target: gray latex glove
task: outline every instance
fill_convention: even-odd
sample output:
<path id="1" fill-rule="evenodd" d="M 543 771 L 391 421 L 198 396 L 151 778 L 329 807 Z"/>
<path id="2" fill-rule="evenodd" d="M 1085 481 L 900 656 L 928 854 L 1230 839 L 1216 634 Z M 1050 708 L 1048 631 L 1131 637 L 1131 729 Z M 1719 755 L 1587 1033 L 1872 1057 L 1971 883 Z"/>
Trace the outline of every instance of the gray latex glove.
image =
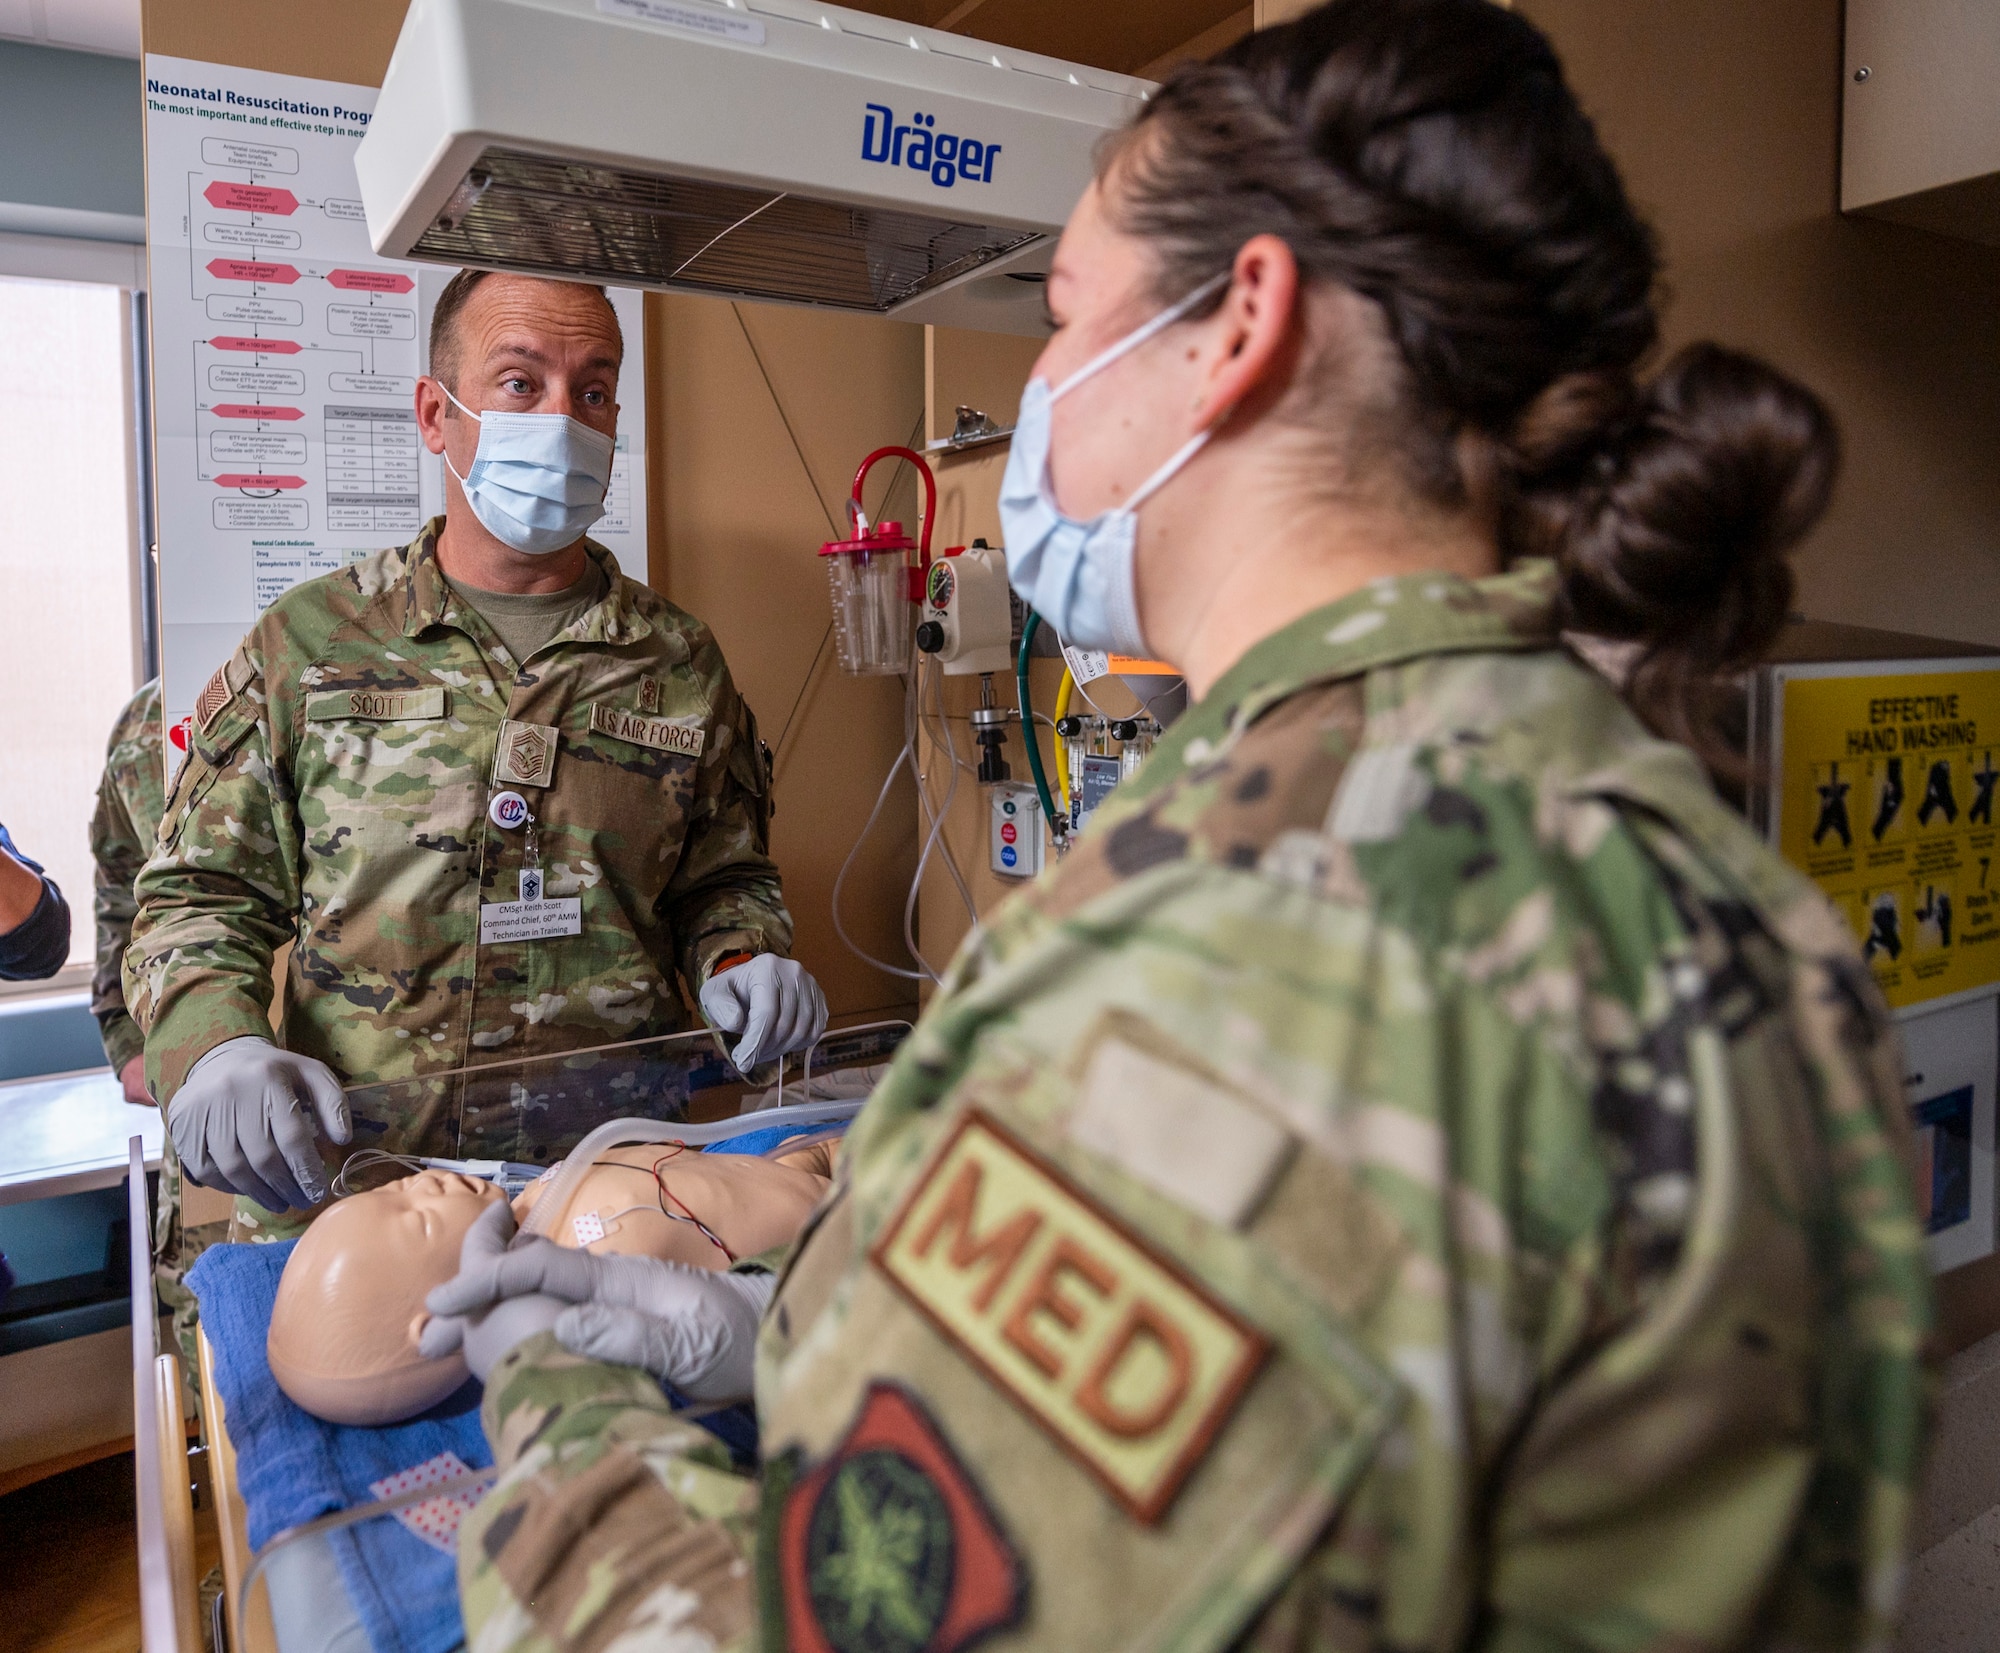
<path id="1" fill-rule="evenodd" d="M 432 1317 L 420 1336 L 421 1353 L 434 1358 L 463 1346 L 472 1365 L 481 1317 L 490 1318 L 520 1302 L 567 1305 L 551 1322 L 558 1341 L 573 1352 L 610 1363 L 638 1366 L 702 1403 L 733 1401 L 751 1394 L 756 1332 L 776 1282 L 767 1274 L 726 1274 L 640 1256 L 598 1256 L 558 1245 L 541 1236 L 517 1237 L 510 1208 L 498 1201 L 473 1226 L 462 1245 L 460 1274 L 431 1292 L 425 1303 Z M 521 1312 L 517 1342 L 550 1325 L 544 1308 Z M 491 1347 L 497 1336 L 480 1349 L 488 1369 L 507 1349 Z"/>
<path id="2" fill-rule="evenodd" d="M 828 1013 L 822 990 L 800 963 L 774 954 L 764 954 L 712 976 L 699 994 L 700 1007 L 710 1023 L 725 1034 L 743 1034 L 730 1055 L 733 1062 L 743 1074 L 780 1055 L 810 1046 L 824 1031 Z"/>
<path id="3" fill-rule="evenodd" d="M 272 1212 L 318 1204 L 326 1197 L 326 1174 L 315 1139 L 315 1122 L 334 1143 L 347 1144 L 353 1134 L 340 1080 L 325 1063 L 280 1049 L 259 1036 L 242 1036 L 213 1047 L 196 1061 L 167 1109 L 167 1125 L 186 1175 L 197 1184 L 245 1196 Z"/>

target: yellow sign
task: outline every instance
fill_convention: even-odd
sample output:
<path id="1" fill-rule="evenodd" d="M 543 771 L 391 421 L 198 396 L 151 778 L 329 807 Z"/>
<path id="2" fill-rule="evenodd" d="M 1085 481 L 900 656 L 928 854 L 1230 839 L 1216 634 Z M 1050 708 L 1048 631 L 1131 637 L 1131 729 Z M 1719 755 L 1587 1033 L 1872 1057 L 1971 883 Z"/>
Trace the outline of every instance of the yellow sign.
<path id="1" fill-rule="evenodd" d="M 1158 1521 L 1234 1406 L 1265 1355 L 1266 1341 L 1169 1260 L 1157 1253 L 993 1121 L 970 1111 L 874 1250 L 874 1261 L 897 1287 L 1001 1389 L 1143 1521 Z"/>
<path id="2" fill-rule="evenodd" d="M 2000 839 L 1995 830 L 1995 784 L 2000 781 L 2000 669 L 1957 669 L 1929 672 L 1781 675 L 1779 722 L 1781 772 L 1774 806 L 1780 853 L 1811 877 L 1845 915 L 1891 1005 L 1902 1009 L 2000 981 Z"/>

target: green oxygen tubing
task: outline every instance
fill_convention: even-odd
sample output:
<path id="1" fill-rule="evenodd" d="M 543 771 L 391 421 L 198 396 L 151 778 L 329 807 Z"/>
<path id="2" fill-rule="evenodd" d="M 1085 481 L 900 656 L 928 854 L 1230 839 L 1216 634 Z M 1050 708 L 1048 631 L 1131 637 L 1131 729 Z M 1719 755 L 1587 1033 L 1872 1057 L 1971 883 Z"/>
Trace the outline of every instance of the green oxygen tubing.
<path id="1" fill-rule="evenodd" d="M 1068 821 L 1059 816 L 1045 774 L 1034 720 L 1029 679 L 1029 666 L 1033 642 L 1042 624 L 1040 615 L 1030 607 L 1025 615 L 1016 666 L 1017 690 L 1027 758 L 1040 803 L 1058 847 L 1065 840 Z"/>

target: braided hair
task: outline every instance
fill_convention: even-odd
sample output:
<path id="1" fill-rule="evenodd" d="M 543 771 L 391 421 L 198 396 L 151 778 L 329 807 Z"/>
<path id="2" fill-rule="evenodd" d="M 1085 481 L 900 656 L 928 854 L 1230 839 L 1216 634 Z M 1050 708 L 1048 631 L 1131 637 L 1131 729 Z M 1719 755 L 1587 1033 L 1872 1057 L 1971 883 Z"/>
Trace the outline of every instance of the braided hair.
<path id="1" fill-rule="evenodd" d="M 1392 351 L 1391 418 L 1373 418 L 1373 449 L 1416 498 L 1453 510 L 1476 498 L 1493 515 L 1504 560 L 1548 556 L 1558 564 L 1567 626 L 1638 645 L 1629 691 L 1656 725 L 1699 740 L 1688 710 L 1701 685 L 1760 656 L 1782 626 L 1794 587 L 1786 554 L 1825 510 L 1839 458 L 1832 416 L 1813 393 L 1754 358 L 1707 343 L 1685 348 L 1648 380 L 1639 371 L 1658 341 L 1659 251 L 1538 28 L 1487 0 L 1334 0 L 1173 74 L 1100 161 L 1107 210 L 1119 227 L 1151 244 L 1153 298 L 1162 305 L 1210 280 L 1252 236 L 1274 233 L 1290 246 L 1306 284 L 1333 284 L 1363 299 Z"/>

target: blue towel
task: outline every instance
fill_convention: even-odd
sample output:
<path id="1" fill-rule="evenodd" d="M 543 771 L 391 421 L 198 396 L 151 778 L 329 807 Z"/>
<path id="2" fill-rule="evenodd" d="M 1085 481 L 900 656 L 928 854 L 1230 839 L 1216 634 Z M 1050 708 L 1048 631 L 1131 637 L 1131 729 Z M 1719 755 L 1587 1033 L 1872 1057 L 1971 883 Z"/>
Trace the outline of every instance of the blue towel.
<path id="1" fill-rule="evenodd" d="M 788 1141 L 797 1140 L 799 1146 L 831 1136 L 843 1136 L 848 1128 L 850 1121 L 837 1121 L 817 1127 L 792 1125 L 769 1127 L 744 1133 L 709 1144 L 702 1151 L 706 1153 L 762 1156 Z"/>
<path id="2" fill-rule="evenodd" d="M 278 1531 L 327 1513 L 375 1500 L 369 1484 L 451 1450 L 470 1468 L 489 1468 L 493 1461 L 478 1418 L 478 1387 L 471 1383 L 420 1419 L 375 1429 L 330 1425 L 302 1411 L 279 1390 L 266 1360 L 266 1339 L 280 1274 L 295 1242 L 262 1245 L 224 1244 L 206 1250 L 188 1276 L 215 1359 L 215 1377 L 235 1451 L 251 1546 L 259 1547 Z M 446 1653 L 464 1641 L 453 1559 L 414 1536 L 391 1515 L 333 1532 L 330 1542 L 343 1583 L 376 1653 Z"/>

